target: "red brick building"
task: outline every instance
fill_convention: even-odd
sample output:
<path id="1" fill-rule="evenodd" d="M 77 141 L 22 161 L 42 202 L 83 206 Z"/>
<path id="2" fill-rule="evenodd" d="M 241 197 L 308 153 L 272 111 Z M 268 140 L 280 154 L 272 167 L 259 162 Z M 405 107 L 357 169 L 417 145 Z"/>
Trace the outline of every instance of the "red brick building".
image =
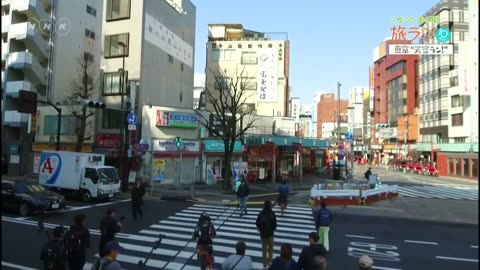
<path id="1" fill-rule="evenodd" d="M 390 44 L 400 44 L 411 43 L 408 41 L 396 41 L 389 40 L 380 44 L 379 48 L 375 49 L 374 54 L 374 100 L 373 129 L 372 144 L 378 144 L 379 140 L 377 134 L 376 124 L 387 124 L 391 127 L 398 127 L 398 118 L 415 114 L 415 110 L 418 106 L 419 98 L 418 63 L 419 59 L 419 55 L 388 55 L 388 48 Z"/>
<path id="2" fill-rule="evenodd" d="M 320 100 L 317 104 L 317 137 L 321 137 L 322 133 L 322 129 L 323 123 L 333 122 L 337 122 L 338 101 L 335 97 L 335 94 L 324 94 L 320 96 Z M 341 117 L 340 122 L 344 123 L 347 122 L 348 110 L 349 103 L 348 100 L 340 100 L 340 115 Z"/>

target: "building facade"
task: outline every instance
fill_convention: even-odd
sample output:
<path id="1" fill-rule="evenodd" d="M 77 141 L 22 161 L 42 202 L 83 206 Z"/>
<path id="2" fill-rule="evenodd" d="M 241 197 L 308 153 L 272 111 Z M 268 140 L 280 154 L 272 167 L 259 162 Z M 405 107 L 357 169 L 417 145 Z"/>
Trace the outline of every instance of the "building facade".
<path id="1" fill-rule="evenodd" d="M 72 82 L 80 76 L 78 69 L 81 61 L 86 57 L 92 58 L 91 74 L 98 74 L 100 49 L 102 4 L 100 0 L 77 1 L 73 3 L 45 0 L 32 1 L 21 0 L 17 1 L 2 1 L 2 36 L 6 37 L 2 41 L 2 101 L 3 145 L 2 156 L 9 160 L 9 174 L 21 175 L 35 172 L 34 160 L 41 150 L 54 150 L 52 143 L 56 136 L 58 113 L 50 106 L 39 105 L 34 115 L 17 113 L 19 90 L 35 91 L 39 100 L 49 101 L 62 109 L 60 132 L 61 149 L 70 150 L 74 143 L 78 132 L 78 123 L 71 113 L 77 101 L 66 98 L 71 94 Z M 40 26 L 40 22 L 47 22 L 47 28 Z M 87 145 L 93 141 L 86 140 Z"/>
<path id="2" fill-rule="evenodd" d="M 199 108 L 201 96 L 204 89 L 205 83 L 205 74 L 201 73 L 194 73 L 194 77 L 193 94 L 193 109 L 197 109 Z"/>
<path id="3" fill-rule="evenodd" d="M 327 128 L 323 123 L 333 123 L 337 129 L 338 113 L 339 100 L 335 98 L 335 94 L 324 94 L 320 96 L 320 100 L 317 105 L 317 114 L 316 112 L 317 120 L 317 137 L 324 138 L 323 136 L 332 136 L 330 131 L 323 132 L 323 128 Z M 349 102 L 348 100 L 340 100 L 340 123 L 347 123 Z M 342 135 L 342 130 L 340 132 Z M 342 127 L 342 125 L 339 126 Z M 326 137 L 327 138 L 331 137 Z"/>
<path id="4" fill-rule="evenodd" d="M 206 80 L 206 88 L 212 90 L 219 87 L 219 81 L 223 80 L 228 77 L 234 84 L 241 81 L 242 87 L 245 87 L 247 99 L 245 103 L 251 108 L 255 110 L 257 115 L 283 117 L 289 117 L 290 96 L 289 89 L 289 62 L 290 52 L 287 34 L 283 34 L 278 38 L 268 33 L 263 33 L 247 30 L 240 24 L 209 24 L 209 39 L 207 43 Z"/>

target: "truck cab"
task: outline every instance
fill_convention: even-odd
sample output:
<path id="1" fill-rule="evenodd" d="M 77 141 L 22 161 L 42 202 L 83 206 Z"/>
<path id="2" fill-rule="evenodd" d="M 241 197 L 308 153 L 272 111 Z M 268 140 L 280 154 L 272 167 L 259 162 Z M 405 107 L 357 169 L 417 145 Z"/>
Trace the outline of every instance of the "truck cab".
<path id="1" fill-rule="evenodd" d="M 113 197 L 115 193 L 118 193 L 120 188 L 120 180 L 117 172 L 115 168 L 107 166 L 99 166 L 97 167 L 85 167 L 82 179 L 81 178 L 82 198 L 83 201 L 89 201 L 92 199 L 90 198 L 108 199 Z"/>

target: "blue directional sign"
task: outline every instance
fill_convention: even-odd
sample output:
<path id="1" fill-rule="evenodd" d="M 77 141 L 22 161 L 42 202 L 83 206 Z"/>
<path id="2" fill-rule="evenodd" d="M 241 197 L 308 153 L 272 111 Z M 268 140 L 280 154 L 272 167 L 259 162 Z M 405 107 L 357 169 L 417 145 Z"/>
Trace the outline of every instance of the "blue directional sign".
<path id="1" fill-rule="evenodd" d="M 131 113 L 129 113 L 127 117 L 127 121 L 129 125 L 136 125 L 137 123 L 138 119 L 136 115 L 137 114 Z"/>
<path id="2" fill-rule="evenodd" d="M 346 134 L 345 132 L 345 139 L 349 141 L 351 141 L 353 138 L 353 134 L 351 132 L 347 132 Z"/>

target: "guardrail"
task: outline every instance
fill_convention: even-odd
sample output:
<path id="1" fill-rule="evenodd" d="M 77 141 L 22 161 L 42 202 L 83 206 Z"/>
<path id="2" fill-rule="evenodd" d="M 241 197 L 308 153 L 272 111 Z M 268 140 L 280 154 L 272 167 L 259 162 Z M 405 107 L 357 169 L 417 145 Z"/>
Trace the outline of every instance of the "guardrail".
<path id="1" fill-rule="evenodd" d="M 398 186 L 396 185 L 390 186 L 385 184 L 383 187 L 374 189 L 368 189 L 369 184 L 361 183 L 362 184 L 357 183 L 353 184 L 343 184 L 342 187 L 348 187 L 348 189 L 335 189 L 331 190 L 322 188 L 328 187 L 328 184 L 322 184 L 314 185 L 310 191 L 310 200 L 311 204 L 318 204 L 322 201 L 327 201 L 328 204 L 353 205 L 357 204 L 362 205 L 375 202 L 386 199 L 398 197 Z M 352 188 L 354 187 L 361 187 L 359 188 Z"/>

